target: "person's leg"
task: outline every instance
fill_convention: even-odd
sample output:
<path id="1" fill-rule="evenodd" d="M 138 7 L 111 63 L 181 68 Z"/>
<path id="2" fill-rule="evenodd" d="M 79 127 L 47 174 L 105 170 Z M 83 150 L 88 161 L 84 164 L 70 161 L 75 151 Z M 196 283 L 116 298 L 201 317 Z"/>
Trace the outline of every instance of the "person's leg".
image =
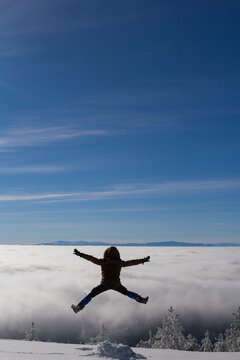
<path id="1" fill-rule="evenodd" d="M 83 309 L 92 299 L 94 297 L 107 290 L 109 290 L 106 287 L 100 284 L 100 285 L 96 286 L 98 287 L 93 288 L 91 292 L 81 300 L 77 306 L 73 305 L 71 306 L 74 312 L 76 313 Z"/>
<path id="2" fill-rule="evenodd" d="M 124 295 L 128 296 L 128 297 L 137 301 L 137 302 L 146 304 L 148 300 L 148 297 L 144 298 L 139 295 L 139 294 L 132 292 L 128 290 L 127 289 L 127 288 L 122 285 L 121 286 L 117 287 L 119 288 L 113 289 L 119 292 Z"/>

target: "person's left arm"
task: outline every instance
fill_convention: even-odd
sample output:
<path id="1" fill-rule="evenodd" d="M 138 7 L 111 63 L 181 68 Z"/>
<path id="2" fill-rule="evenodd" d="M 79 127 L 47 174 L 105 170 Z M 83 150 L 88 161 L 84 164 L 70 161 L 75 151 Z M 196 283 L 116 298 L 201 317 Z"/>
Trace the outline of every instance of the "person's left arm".
<path id="1" fill-rule="evenodd" d="M 146 256 L 148 257 L 145 257 L 141 259 L 136 259 L 124 261 L 122 261 L 122 267 L 135 266 L 135 265 L 144 264 L 145 262 L 149 262 L 150 260 L 150 256 Z"/>

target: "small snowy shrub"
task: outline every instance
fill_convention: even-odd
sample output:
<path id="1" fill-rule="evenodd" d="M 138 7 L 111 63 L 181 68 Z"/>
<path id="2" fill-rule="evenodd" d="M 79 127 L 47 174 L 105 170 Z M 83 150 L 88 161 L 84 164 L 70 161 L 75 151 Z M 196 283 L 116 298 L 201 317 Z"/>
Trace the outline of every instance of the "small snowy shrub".
<path id="1" fill-rule="evenodd" d="M 31 326 L 26 332 L 25 340 L 26 339 L 28 341 L 39 341 L 39 339 L 38 335 L 39 331 L 36 327 L 34 321 L 33 323 L 32 321 Z"/>

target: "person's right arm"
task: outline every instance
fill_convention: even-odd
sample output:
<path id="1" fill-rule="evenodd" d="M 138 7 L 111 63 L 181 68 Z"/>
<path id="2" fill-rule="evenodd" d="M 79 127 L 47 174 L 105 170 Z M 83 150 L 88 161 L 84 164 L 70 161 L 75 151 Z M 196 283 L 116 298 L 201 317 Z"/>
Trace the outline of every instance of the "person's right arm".
<path id="1" fill-rule="evenodd" d="M 101 265 L 102 262 L 101 259 L 99 259 L 91 255 L 86 254 L 81 252 L 76 249 L 75 248 L 73 254 L 91 262 L 98 265 Z"/>

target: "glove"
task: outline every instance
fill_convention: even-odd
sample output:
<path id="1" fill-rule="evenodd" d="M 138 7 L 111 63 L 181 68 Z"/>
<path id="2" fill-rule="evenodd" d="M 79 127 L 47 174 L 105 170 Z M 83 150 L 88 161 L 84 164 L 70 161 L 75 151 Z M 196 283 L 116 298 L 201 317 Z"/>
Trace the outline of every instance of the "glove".
<path id="1" fill-rule="evenodd" d="M 143 263 L 151 261 L 150 260 L 150 256 L 148 256 L 143 259 Z"/>
<path id="2" fill-rule="evenodd" d="M 73 254 L 78 255 L 76 256 L 81 256 L 81 252 L 80 252 L 76 249 L 75 248 Z"/>

